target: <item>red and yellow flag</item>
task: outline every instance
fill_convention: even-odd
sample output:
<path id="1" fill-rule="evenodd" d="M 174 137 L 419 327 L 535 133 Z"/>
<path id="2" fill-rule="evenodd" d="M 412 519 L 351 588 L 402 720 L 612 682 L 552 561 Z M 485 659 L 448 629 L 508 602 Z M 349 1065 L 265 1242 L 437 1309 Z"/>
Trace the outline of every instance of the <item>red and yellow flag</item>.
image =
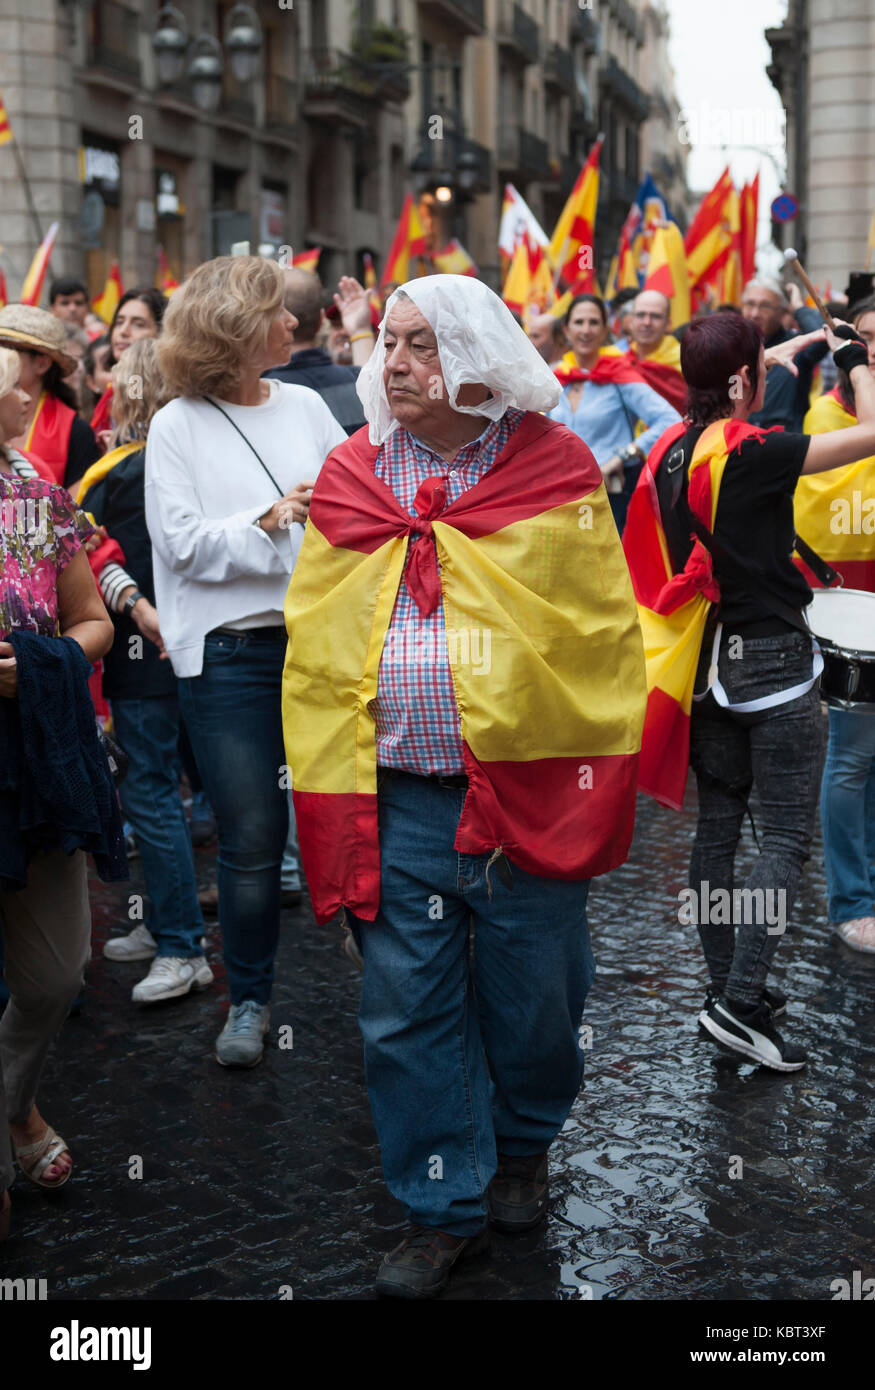
<path id="1" fill-rule="evenodd" d="M 427 246 L 418 211 L 412 195 L 408 193 L 405 198 L 394 238 L 387 257 L 381 281 L 382 286 L 392 282 L 402 284 L 422 273 L 422 267 L 417 264 L 416 258 L 426 258 Z"/>
<path id="2" fill-rule="evenodd" d="M 316 273 L 322 247 L 315 248 L 310 248 L 293 256 L 291 264 L 296 268 L 314 273 Z"/>
<path id="3" fill-rule="evenodd" d="M 639 788 L 662 804 L 680 811 L 683 803 L 689 765 L 689 741 L 692 698 L 706 620 L 711 603 L 719 600 L 719 589 L 712 572 L 710 553 L 697 540 L 685 567 L 678 575 L 673 572 L 656 490 L 656 472 L 687 428 L 683 422 L 670 427 L 653 447 L 630 500 L 623 543 L 632 578 L 644 640 L 648 696 L 639 767 Z M 699 438 L 689 468 L 688 504 L 707 530 L 713 530 L 720 487 L 728 454 L 745 439 L 763 433 L 745 422 L 724 419 L 708 426 Z"/>
<path id="4" fill-rule="evenodd" d="M 524 316 L 527 310 L 547 311 L 554 301 L 553 279 L 542 246 L 532 247 L 527 238 L 517 245 L 502 292 L 502 298 L 509 308 Z"/>
<path id="5" fill-rule="evenodd" d="M 57 221 L 52 223 L 33 259 L 24 281 L 20 298 L 20 303 L 35 306 L 39 306 L 44 283 L 53 247 L 60 225 Z"/>
<path id="6" fill-rule="evenodd" d="M 682 373 L 680 360 L 681 344 L 671 333 L 665 335 L 657 346 L 647 355 L 639 355 L 634 343 L 626 355 L 649 386 L 663 396 L 673 408 L 683 415 L 686 410 L 688 399 L 688 387 Z"/>
<path id="7" fill-rule="evenodd" d="M 179 283 L 173 275 L 163 246 L 157 245 L 158 272 L 156 278 L 156 286 L 168 297 L 179 287 Z"/>
<path id="8" fill-rule="evenodd" d="M 750 183 L 744 185 L 740 197 L 741 247 L 741 270 L 743 285 L 751 280 L 755 272 L 755 259 L 757 236 L 759 190 L 759 172 Z"/>
<path id="9" fill-rule="evenodd" d="M 642 290 L 656 290 L 670 299 L 671 312 L 670 325 L 673 329 L 690 320 L 690 307 L 689 279 L 683 238 L 677 223 L 667 222 L 657 227 L 651 245 L 647 273 Z"/>
<path id="10" fill-rule="evenodd" d="M 4 307 L 8 302 L 8 296 L 6 280 L 4 271 L 0 269 L 0 308 Z"/>
<path id="11" fill-rule="evenodd" d="M 846 587 L 875 592 L 875 456 L 846 466 L 800 477 L 794 496 L 795 525 L 798 535 L 840 574 Z M 803 433 L 820 434 L 858 424 L 856 415 L 847 410 L 836 388 L 816 400 L 804 418 Z M 800 558 L 793 558 L 813 588 L 820 587 L 819 582 Z"/>
<path id="12" fill-rule="evenodd" d="M 0 93 L 0 146 L 12 141 L 13 135 L 7 112 L 2 97 Z"/>
<path id="13" fill-rule="evenodd" d="M 422 484 L 413 521 L 375 473 L 376 450 L 362 430 L 332 451 L 317 480 L 303 544 L 284 607 L 289 640 L 283 680 L 283 718 L 302 857 L 317 921 L 330 922 L 342 905 L 367 922 L 375 919 L 380 903 L 375 702 L 381 657 L 400 584 L 406 583 L 424 619 L 421 630 L 445 644 L 459 707 L 460 731 L 469 786 L 454 846 L 459 853 L 482 854 L 502 848 L 511 862 L 532 873 L 576 881 L 607 871 L 627 858 L 634 818 L 634 790 L 645 697 L 642 651 L 631 587 L 599 470 L 587 447 L 555 422 L 529 411 L 483 480 L 448 506 L 438 478 Z M 424 625 L 442 599 L 446 626 Z M 421 536 L 405 568 L 411 535 Z"/>
<path id="14" fill-rule="evenodd" d="M 594 291 L 595 282 L 594 234 L 599 184 L 599 160 L 603 140 L 601 136 L 595 143 L 578 177 L 556 224 L 547 252 L 549 263 L 558 272 L 561 288 L 576 294 Z"/>
<path id="15" fill-rule="evenodd" d="M 111 323 L 114 314 L 124 292 L 118 260 L 113 260 L 102 294 L 92 302 L 93 311 L 107 324 Z"/>
<path id="16" fill-rule="evenodd" d="M 728 225 L 727 206 L 730 190 L 734 189 L 727 166 L 709 193 L 705 195 L 685 237 L 685 246 L 691 291 L 698 289 L 713 278 L 716 266 L 721 264 L 731 243 L 731 233 Z"/>
<path id="17" fill-rule="evenodd" d="M 453 273 L 476 277 L 479 273 L 476 265 L 469 254 L 457 239 L 452 238 L 443 249 L 434 253 L 431 259 L 436 269 L 443 273 Z"/>

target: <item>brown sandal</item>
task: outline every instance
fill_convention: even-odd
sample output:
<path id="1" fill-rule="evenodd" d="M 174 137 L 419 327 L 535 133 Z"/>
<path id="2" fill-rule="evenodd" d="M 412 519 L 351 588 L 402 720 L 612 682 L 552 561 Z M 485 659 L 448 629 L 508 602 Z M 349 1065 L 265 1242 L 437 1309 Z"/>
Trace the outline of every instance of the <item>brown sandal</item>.
<path id="1" fill-rule="evenodd" d="M 41 1140 L 26 1146 L 15 1146 L 15 1156 L 23 1175 L 40 1187 L 50 1190 L 61 1187 L 68 1179 L 72 1171 L 72 1165 L 60 1178 L 53 1180 L 45 1180 L 42 1175 L 64 1153 L 70 1154 L 66 1142 L 48 1125 Z"/>

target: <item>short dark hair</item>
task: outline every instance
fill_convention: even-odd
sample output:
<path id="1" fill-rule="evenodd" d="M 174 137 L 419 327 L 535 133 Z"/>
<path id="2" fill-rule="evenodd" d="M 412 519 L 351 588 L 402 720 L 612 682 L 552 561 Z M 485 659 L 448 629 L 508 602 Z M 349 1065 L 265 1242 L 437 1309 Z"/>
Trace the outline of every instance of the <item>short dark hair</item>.
<path id="1" fill-rule="evenodd" d="M 293 278 L 287 276 L 283 299 L 284 307 L 298 319 L 298 325 L 294 335 L 302 341 L 311 341 L 315 339 L 320 326 L 323 309 L 322 301 L 324 292 L 321 279 L 314 273 L 295 268 L 295 273 Z"/>
<path id="2" fill-rule="evenodd" d="M 84 295 L 87 303 L 88 299 L 88 290 L 86 284 L 74 277 L 59 277 L 51 282 L 49 290 L 49 304 L 53 304 L 58 297 L 75 295 L 80 293 Z"/>
<path id="3" fill-rule="evenodd" d="M 761 332 L 753 322 L 734 312 L 722 311 L 695 319 L 688 326 L 681 344 L 681 368 L 689 389 L 688 417 L 693 424 L 704 425 L 733 414 L 734 400 L 730 394 L 733 378 L 743 366 L 749 367 L 751 384 L 756 394 L 759 377 L 759 354 L 764 342 Z"/>
<path id="4" fill-rule="evenodd" d="M 142 286 L 125 292 L 121 297 L 113 315 L 108 332 L 111 344 L 112 333 L 120 311 L 124 305 L 133 300 L 141 300 L 148 306 L 159 331 L 168 301 L 166 296 L 159 290 L 152 286 Z M 117 360 L 110 347 L 110 358 L 107 366 L 114 366 Z"/>
<path id="5" fill-rule="evenodd" d="M 597 295 L 590 293 L 584 293 L 574 297 L 569 306 L 562 322 L 567 326 L 570 317 L 576 306 L 582 303 L 592 303 L 598 308 L 603 324 L 607 327 L 607 312 L 605 302 Z"/>
<path id="6" fill-rule="evenodd" d="M 611 310 L 615 314 L 626 304 L 636 299 L 641 290 L 637 288 L 627 287 L 618 291 L 611 301 Z"/>

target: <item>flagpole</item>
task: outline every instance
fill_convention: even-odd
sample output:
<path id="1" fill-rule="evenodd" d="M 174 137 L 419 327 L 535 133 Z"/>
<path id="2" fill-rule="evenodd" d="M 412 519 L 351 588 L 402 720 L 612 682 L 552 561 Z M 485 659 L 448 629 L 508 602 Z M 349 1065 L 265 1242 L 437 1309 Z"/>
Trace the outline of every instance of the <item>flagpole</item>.
<path id="1" fill-rule="evenodd" d="M 38 244 L 42 242 L 43 235 L 39 219 L 34 202 L 30 185 L 24 165 L 18 141 L 14 134 L 11 142 L 13 149 L 22 183 L 24 188 L 29 211 L 34 223 Z"/>

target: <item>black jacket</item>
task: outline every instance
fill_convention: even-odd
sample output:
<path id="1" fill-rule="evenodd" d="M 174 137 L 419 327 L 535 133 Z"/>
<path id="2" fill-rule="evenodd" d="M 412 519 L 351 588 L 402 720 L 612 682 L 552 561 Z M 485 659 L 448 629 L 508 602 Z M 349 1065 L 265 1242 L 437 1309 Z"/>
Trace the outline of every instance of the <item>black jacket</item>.
<path id="1" fill-rule="evenodd" d="M 319 348 L 300 350 L 292 354 L 290 361 L 285 367 L 271 369 L 264 373 L 265 377 L 308 387 L 319 394 L 348 435 L 355 433 L 366 421 L 362 404 L 357 394 L 355 384 L 361 368 L 335 364 L 326 350 Z"/>
<path id="2" fill-rule="evenodd" d="M 106 882 L 129 878 L 121 815 L 113 781 L 98 734 L 88 681 L 92 668 L 80 646 L 73 639 L 48 637 L 20 629 L 9 636 L 17 663 L 18 691 L 16 698 L 0 698 L 0 891 L 18 890 L 27 885 L 28 862 L 35 851 L 61 848 L 68 854 L 80 848 L 93 854 L 98 875 Z"/>
<path id="3" fill-rule="evenodd" d="M 106 528 L 108 533 L 121 547 L 125 557 L 124 568 L 136 582 L 143 595 L 154 605 L 155 599 L 151 542 L 146 528 L 144 492 L 145 452 L 145 447 L 124 457 L 80 498 L 80 506 Z M 103 691 L 107 698 L 139 698 L 172 694 L 176 691 L 176 680 L 169 660 L 161 660 L 157 646 L 142 635 L 131 617 L 113 612 L 111 616 L 116 631 L 113 646 L 104 659 Z M 132 646 L 130 638 L 138 639 Z"/>
<path id="4" fill-rule="evenodd" d="M 776 365 L 768 372 L 763 410 L 749 416 L 749 423 L 764 428 L 781 425 L 790 433 L 801 433 L 808 406 L 814 368 L 829 350 L 825 339 L 822 344 L 815 343 L 804 349 L 795 359 L 799 374 L 795 378 L 787 368 Z M 816 309 L 802 307 L 796 311 L 796 319 L 803 334 L 822 327 L 822 321 Z M 769 348 L 790 340 L 794 335 L 786 331 L 781 331 L 766 342 L 765 346 Z"/>

